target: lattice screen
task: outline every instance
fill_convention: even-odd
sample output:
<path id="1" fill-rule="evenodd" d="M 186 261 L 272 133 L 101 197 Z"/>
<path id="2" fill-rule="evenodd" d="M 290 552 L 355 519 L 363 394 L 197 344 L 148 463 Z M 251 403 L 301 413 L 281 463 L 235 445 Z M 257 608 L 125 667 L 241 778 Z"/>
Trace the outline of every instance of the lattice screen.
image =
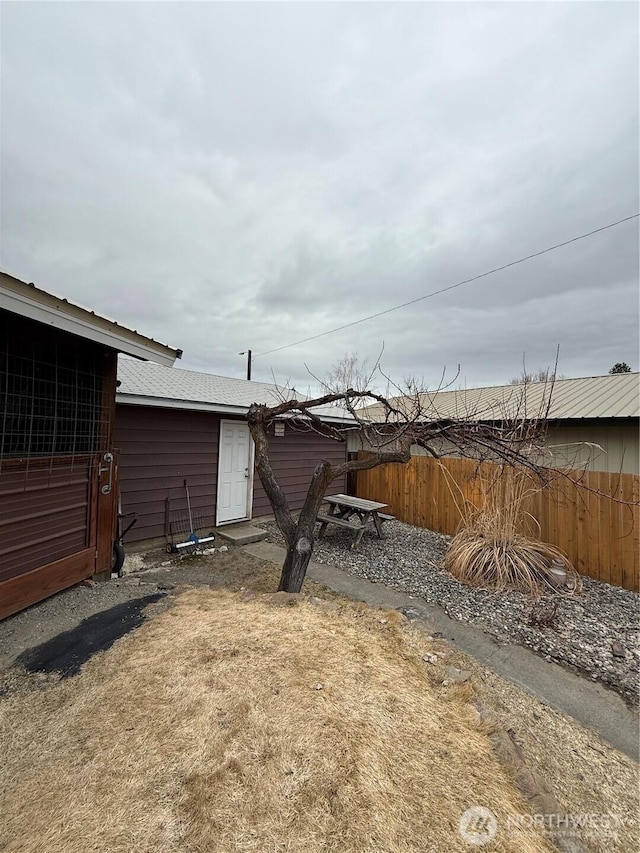
<path id="1" fill-rule="evenodd" d="M 16 315 L 0 311 L 0 459 L 69 456 L 91 453 L 99 449 L 104 427 L 102 419 L 110 407 L 103 407 L 103 355 L 100 349 L 72 335 L 63 334 Z"/>

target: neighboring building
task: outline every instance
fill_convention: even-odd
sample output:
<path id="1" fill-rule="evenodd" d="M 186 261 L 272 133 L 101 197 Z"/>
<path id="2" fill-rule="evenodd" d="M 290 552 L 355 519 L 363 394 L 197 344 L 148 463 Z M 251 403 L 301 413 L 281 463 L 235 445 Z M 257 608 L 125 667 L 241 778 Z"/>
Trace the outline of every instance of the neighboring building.
<path id="1" fill-rule="evenodd" d="M 253 402 L 275 405 L 283 399 L 284 389 L 269 384 L 163 367 L 120 359 L 118 373 L 120 383 L 117 394 L 115 444 L 120 450 L 120 480 L 123 512 L 136 512 L 138 519 L 126 541 L 145 541 L 163 538 L 169 533 L 169 525 L 187 512 L 185 480 L 188 486 L 192 511 L 200 526 L 218 526 L 272 514 L 271 506 L 254 470 L 253 445 L 245 416 Z M 346 460 L 346 444 L 294 426 L 290 419 L 282 419 L 269 436 L 270 463 L 293 511 L 302 507 L 313 470 L 321 457 L 337 465 Z M 343 424 L 352 422 L 332 406 L 313 410 L 327 423 Z M 345 490 L 344 478 L 331 485 L 337 493 Z"/>
<path id="2" fill-rule="evenodd" d="M 113 440 L 117 357 L 118 351 L 171 366 L 180 352 L 2 272 L 0 277 L 0 619 L 16 612 L 86 578 L 98 575 L 110 577 L 114 542 L 118 486 L 118 465 Z"/>
<path id="3" fill-rule="evenodd" d="M 549 422 L 545 442 L 548 449 L 548 464 L 558 467 L 581 468 L 597 471 L 640 473 L 640 373 L 628 373 L 591 377 L 556 380 L 553 385 L 544 382 L 425 393 L 420 394 L 421 418 L 431 420 L 473 419 L 482 422 L 499 422 L 516 419 L 533 420 L 543 417 Z M 411 419 L 414 401 L 411 397 L 397 397 L 392 402 Z M 373 405 L 365 411 L 374 422 L 384 418 L 380 405 Z M 355 438 L 348 450 L 357 450 Z"/>

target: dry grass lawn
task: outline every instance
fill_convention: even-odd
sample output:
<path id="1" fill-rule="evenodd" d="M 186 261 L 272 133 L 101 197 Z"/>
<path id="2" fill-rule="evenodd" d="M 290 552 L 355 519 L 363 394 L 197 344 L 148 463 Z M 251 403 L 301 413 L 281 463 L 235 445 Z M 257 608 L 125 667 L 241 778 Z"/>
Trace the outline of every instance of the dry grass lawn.
<path id="1" fill-rule="evenodd" d="M 277 606 L 265 596 L 250 601 L 225 591 L 192 590 L 179 597 L 174 605 L 87 663 L 79 676 L 26 695 L 15 694 L 0 701 L 0 850 L 42 853 L 212 851 L 352 851 L 356 853 L 395 851 L 471 851 L 457 831 L 460 814 L 476 803 L 492 808 L 502 826 L 507 815 L 529 810 L 500 764 L 468 701 L 470 685 L 442 688 L 428 678 L 435 668 L 422 663 L 422 655 L 435 647 L 396 613 L 385 614 L 359 605 Z M 499 833 L 483 850 L 529 853 L 554 849 L 540 837 Z"/>

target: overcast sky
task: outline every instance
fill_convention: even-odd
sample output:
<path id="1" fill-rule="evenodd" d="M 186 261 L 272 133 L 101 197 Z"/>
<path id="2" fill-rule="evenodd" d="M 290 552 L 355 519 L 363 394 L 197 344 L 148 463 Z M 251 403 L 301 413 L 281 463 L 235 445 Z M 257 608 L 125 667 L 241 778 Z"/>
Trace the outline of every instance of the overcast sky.
<path id="1" fill-rule="evenodd" d="M 2 3 L 1 265 L 4 270 L 184 350 L 183 367 L 241 378 L 247 365 L 238 351 L 253 348 L 255 380 L 290 379 L 302 391 L 311 382 L 304 363 L 320 376 L 347 351 L 374 360 L 384 342 L 383 366 L 396 378 L 416 376 L 432 386 L 461 367 L 457 385 L 502 384 L 526 366 L 532 370 L 551 364 L 560 345 L 560 372 L 568 376 L 600 375 L 622 359 L 638 370 L 638 219 L 510 269 L 312 342 L 260 354 L 392 307 L 639 211 L 638 6 L 635 2 L 547 3 Z"/>

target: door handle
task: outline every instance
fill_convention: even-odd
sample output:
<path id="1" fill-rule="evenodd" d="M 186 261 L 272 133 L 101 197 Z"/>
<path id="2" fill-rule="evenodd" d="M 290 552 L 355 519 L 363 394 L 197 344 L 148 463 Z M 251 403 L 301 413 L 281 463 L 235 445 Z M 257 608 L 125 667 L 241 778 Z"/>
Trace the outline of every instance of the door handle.
<path id="1" fill-rule="evenodd" d="M 109 482 L 102 486 L 101 490 L 102 494 L 109 495 L 112 489 L 113 465 L 114 457 L 112 452 L 106 452 L 103 456 L 103 461 L 108 464 L 104 467 L 100 463 L 98 470 L 99 477 L 100 476 L 107 471 L 109 472 Z"/>

